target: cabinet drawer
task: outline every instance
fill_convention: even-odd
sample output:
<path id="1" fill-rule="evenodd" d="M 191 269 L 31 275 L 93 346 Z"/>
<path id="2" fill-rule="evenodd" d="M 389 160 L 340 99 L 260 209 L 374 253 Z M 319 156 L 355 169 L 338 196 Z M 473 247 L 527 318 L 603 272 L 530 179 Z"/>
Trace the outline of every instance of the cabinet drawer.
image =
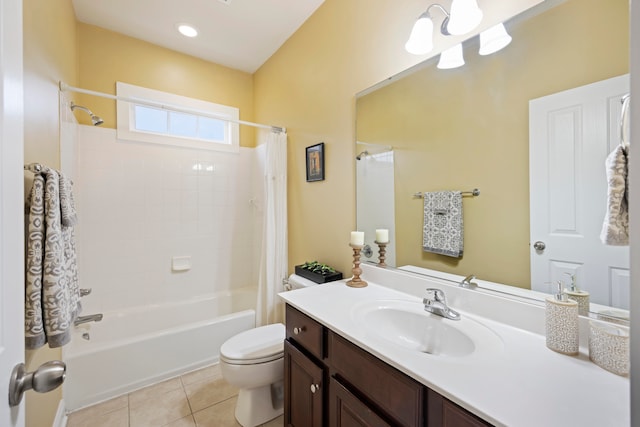
<path id="1" fill-rule="evenodd" d="M 429 389 L 428 392 L 428 425 L 435 427 L 492 427 L 492 425 L 474 415 L 440 395 L 434 391 Z"/>
<path id="2" fill-rule="evenodd" d="M 324 327 L 319 323 L 309 317 L 291 306 L 286 305 L 286 338 L 295 341 L 320 360 L 324 359 Z"/>
<path id="3" fill-rule="evenodd" d="M 398 424 L 404 426 L 424 426 L 423 410 L 425 399 L 425 387 L 421 384 L 390 366 L 331 331 L 329 331 L 329 357 L 332 376 L 336 376 L 344 383 L 354 389 L 374 404 Z"/>

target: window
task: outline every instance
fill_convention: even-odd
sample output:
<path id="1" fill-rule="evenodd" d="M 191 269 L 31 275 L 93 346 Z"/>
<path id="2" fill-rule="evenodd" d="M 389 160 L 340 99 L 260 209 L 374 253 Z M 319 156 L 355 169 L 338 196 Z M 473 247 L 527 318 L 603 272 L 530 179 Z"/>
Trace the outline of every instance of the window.
<path id="1" fill-rule="evenodd" d="M 122 101 L 117 101 L 117 126 L 118 138 L 122 139 L 211 150 L 239 152 L 239 124 L 230 122 L 224 119 L 239 120 L 239 109 L 222 105 L 154 90 L 117 82 L 117 94 L 122 97 L 140 99 L 141 103 Z M 158 103 L 158 106 L 145 104 L 142 100 Z"/>

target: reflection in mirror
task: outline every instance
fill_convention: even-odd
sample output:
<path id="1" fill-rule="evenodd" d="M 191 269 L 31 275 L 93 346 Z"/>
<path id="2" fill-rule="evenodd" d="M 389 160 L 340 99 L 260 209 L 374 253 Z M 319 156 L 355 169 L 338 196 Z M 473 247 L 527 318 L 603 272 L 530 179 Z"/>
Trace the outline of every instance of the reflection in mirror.
<path id="1" fill-rule="evenodd" d="M 578 221 L 562 231 L 574 235 L 568 255 L 558 261 L 551 259 L 545 264 L 546 276 L 532 276 L 532 259 L 539 254 L 531 245 L 546 238 L 533 236 L 530 219 L 540 215 L 530 200 L 530 182 L 542 180 L 530 166 L 530 101 L 627 74 L 629 67 L 628 0 L 610 0 L 604 5 L 600 0 L 567 0 L 526 20 L 516 17 L 505 24 L 514 41 L 504 49 L 490 56 L 479 56 L 477 37 L 464 43 L 466 66 L 452 70 L 437 70 L 435 57 L 413 72 L 364 92 L 357 100 L 357 152 L 385 153 L 384 147 L 392 147 L 389 164 L 379 169 L 373 154 L 357 160 L 357 227 L 371 237 L 374 228 L 389 228 L 392 244 L 387 249 L 387 265 L 392 254 L 397 266 L 411 265 L 464 276 L 475 274 L 479 279 L 548 292 L 551 280 L 563 280 L 569 285 L 566 273 L 575 274 L 578 286 L 592 294 L 597 304 L 627 308 L 629 263 L 628 248 L 615 248 L 608 264 L 600 269 L 606 275 L 597 277 L 585 266 L 599 261 L 601 257 L 578 256 L 586 240 L 597 240 L 606 209 L 605 156 L 619 143 L 620 98 L 627 89 L 602 96 L 601 115 L 603 145 L 597 149 L 597 168 L 583 161 L 581 148 L 569 154 L 559 149 L 570 146 L 566 141 L 546 156 L 555 164 L 558 181 L 547 183 L 553 191 L 552 200 L 562 200 L 569 176 L 580 185 L 573 204 L 563 204 L 560 218 Z M 423 199 L 413 198 L 414 193 L 442 190 L 465 191 L 479 187 L 482 196 L 463 199 L 464 219 L 464 252 L 462 258 L 453 258 L 422 251 Z M 573 116 L 569 134 L 592 133 L 581 124 L 595 124 L 593 117 Z M 584 220 L 597 224 L 597 232 L 585 231 Z M 586 187 L 596 206 L 584 204 Z M 588 219 L 574 220 L 575 213 L 594 214 Z M 393 210 L 383 207 L 392 200 Z"/>

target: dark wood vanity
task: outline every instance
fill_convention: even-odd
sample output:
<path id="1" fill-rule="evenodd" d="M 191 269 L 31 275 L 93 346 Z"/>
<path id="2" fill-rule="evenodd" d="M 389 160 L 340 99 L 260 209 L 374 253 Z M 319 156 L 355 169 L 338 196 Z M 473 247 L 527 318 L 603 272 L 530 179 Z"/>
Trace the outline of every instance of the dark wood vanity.
<path id="1" fill-rule="evenodd" d="M 491 425 L 345 339 L 288 304 L 286 310 L 285 373 L 284 385 L 285 399 L 285 426 L 300 427 L 349 426 L 410 426 L 449 427 L 485 427 Z"/>

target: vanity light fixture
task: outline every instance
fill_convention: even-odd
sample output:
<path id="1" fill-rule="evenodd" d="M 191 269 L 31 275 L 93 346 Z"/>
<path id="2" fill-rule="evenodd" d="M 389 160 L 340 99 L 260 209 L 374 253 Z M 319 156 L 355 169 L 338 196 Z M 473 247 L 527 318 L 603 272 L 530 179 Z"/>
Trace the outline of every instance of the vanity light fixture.
<path id="1" fill-rule="evenodd" d="M 482 19 L 483 15 L 477 4 L 477 0 L 453 0 L 451 6 L 451 14 L 445 8 L 439 4 L 431 4 L 424 13 L 420 15 L 414 25 L 409 38 L 404 48 L 410 53 L 418 55 L 422 55 L 430 52 L 433 48 L 433 31 L 434 25 L 431 13 L 432 8 L 438 8 L 444 13 L 445 17 L 440 27 L 441 34 L 446 35 L 461 35 L 470 31 L 478 25 Z"/>
<path id="2" fill-rule="evenodd" d="M 507 46 L 512 41 L 512 37 L 507 32 L 503 24 L 500 23 L 480 33 L 480 44 L 479 55 L 488 55 L 496 52 Z"/>
<path id="3" fill-rule="evenodd" d="M 463 51 L 461 42 L 460 43 L 444 51 L 440 54 L 440 58 L 436 68 L 443 69 L 450 69 L 457 68 L 465 64 L 463 56 Z"/>
<path id="4" fill-rule="evenodd" d="M 187 24 L 178 24 L 177 26 L 177 30 L 184 36 L 192 38 L 197 36 L 198 35 L 198 31 L 193 27 Z"/>

